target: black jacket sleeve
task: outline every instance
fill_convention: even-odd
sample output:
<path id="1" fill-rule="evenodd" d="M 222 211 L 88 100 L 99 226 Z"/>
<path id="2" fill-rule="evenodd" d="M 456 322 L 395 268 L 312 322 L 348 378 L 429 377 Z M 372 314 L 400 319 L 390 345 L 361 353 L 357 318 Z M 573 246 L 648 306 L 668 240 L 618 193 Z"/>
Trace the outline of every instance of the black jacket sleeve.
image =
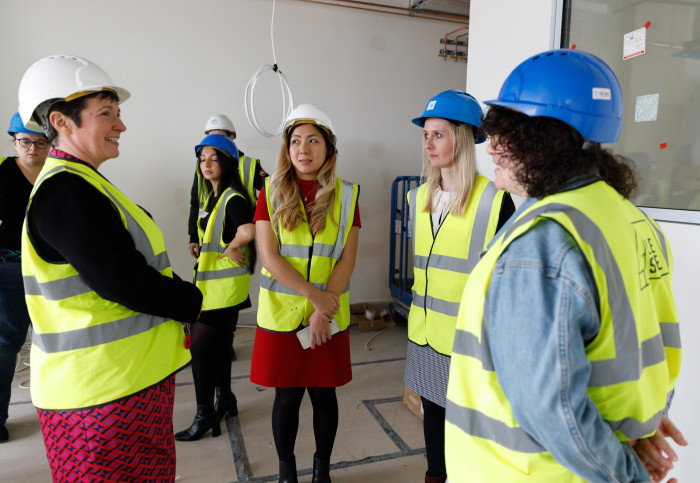
<path id="1" fill-rule="evenodd" d="M 195 174 L 191 190 L 190 206 L 190 210 L 188 222 L 188 231 L 190 243 L 197 243 L 198 241 L 197 220 L 199 212 L 198 182 L 196 172 Z"/>
<path id="2" fill-rule="evenodd" d="M 176 277 L 170 278 L 162 275 L 155 269 L 149 266 L 143 256 L 136 248 L 131 236 L 125 228 L 116 209 L 106 197 L 82 178 L 68 173 L 59 173 L 44 182 L 36 194 L 30 210 L 29 226 L 30 234 L 40 255 L 45 259 L 56 262 L 66 261 L 74 267 L 85 283 L 104 299 L 118 303 L 135 311 L 170 318 L 182 322 L 195 322 L 201 308 L 202 294 L 195 286 Z"/>

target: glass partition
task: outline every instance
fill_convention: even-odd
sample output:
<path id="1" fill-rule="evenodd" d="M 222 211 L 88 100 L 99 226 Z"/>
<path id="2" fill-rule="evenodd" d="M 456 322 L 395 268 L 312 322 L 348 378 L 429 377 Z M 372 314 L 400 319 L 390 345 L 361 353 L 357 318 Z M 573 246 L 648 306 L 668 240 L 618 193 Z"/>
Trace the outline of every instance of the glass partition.
<path id="1" fill-rule="evenodd" d="M 564 0 L 561 46 L 588 51 L 600 57 L 614 69 L 621 83 L 624 99 L 624 124 L 620 139 L 613 150 L 634 160 L 639 176 L 639 193 L 633 201 L 658 220 L 700 224 L 700 0 L 661 0 L 651 1 L 629 0 Z"/>

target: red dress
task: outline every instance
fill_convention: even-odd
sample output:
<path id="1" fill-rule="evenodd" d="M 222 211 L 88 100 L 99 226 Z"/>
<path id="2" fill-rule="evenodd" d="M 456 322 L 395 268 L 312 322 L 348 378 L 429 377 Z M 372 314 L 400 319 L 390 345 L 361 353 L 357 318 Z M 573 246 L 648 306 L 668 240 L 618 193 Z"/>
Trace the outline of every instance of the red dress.
<path id="1" fill-rule="evenodd" d="M 348 330 L 333 335 L 331 340 L 314 349 L 303 349 L 295 332 L 285 333 L 266 330 L 258 327 L 256 331 L 251 367 L 250 381 L 259 385 L 270 387 L 339 387 L 349 382 L 352 378 L 350 359 L 349 334 Z M 306 208 L 314 200 L 318 182 L 299 180 L 302 196 Z M 265 191 L 261 191 L 258 199 L 254 221 L 270 220 L 265 197 Z M 360 227 L 359 207 L 356 207 L 353 225 Z"/>

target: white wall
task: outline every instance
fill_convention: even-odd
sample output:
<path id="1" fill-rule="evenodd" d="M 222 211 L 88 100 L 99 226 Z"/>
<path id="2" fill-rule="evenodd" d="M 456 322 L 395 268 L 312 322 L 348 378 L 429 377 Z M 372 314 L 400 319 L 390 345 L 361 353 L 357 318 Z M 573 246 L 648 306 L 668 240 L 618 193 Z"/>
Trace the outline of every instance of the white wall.
<path id="1" fill-rule="evenodd" d="M 469 63 L 467 79 L 467 90 L 479 100 L 495 99 L 505 78 L 521 61 L 539 52 L 560 47 L 553 42 L 556 5 L 556 0 L 530 0 L 526 2 L 518 2 L 511 0 L 471 0 Z M 700 443 L 700 420 L 697 416 L 697 409 L 700 405 L 700 390 L 697 383 L 700 364 L 700 351 L 694 350 L 693 343 L 700 340 L 700 327 L 698 323 L 698 276 L 700 265 L 696 250 L 700 243 L 700 226 L 662 223 L 661 226 L 671 243 L 675 259 L 674 282 L 674 291 L 681 324 L 681 335 L 684 348 L 682 373 L 676 386 L 676 394 L 670 416 L 691 443 L 688 448 L 676 448 L 680 459 L 671 475 L 682 481 L 697 481 L 700 470 L 700 462 L 696 457 Z M 479 164 L 481 172 L 489 176 L 493 175 L 493 165 L 482 144 L 479 151 Z"/>
<path id="2" fill-rule="evenodd" d="M 174 269 L 188 279 L 193 260 L 186 254 L 188 197 L 195 166 L 193 147 L 202 139 L 205 120 L 214 112 L 227 113 L 237 126 L 239 147 L 247 154 L 261 158 L 265 169 L 274 171 L 281 138 L 267 139 L 257 134 L 247 123 L 243 106 L 244 89 L 249 78 L 262 64 L 273 64 L 270 36 L 272 0 L 209 0 L 203 3 L 186 0 L 135 1 L 76 0 L 60 2 L 45 0 L 0 2 L 0 32 L 5 46 L 0 79 L 0 123 L 17 110 L 16 92 L 22 74 L 36 59 L 58 53 L 81 55 L 101 65 L 117 84 L 130 90 L 133 97 L 121 106 L 128 131 L 121 137 L 121 156 L 104 164 L 101 170 L 114 184 L 152 213 L 164 233 Z M 274 36 L 277 61 L 292 85 L 295 103 L 312 102 L 322 107 L 331 117 L 339 137 L 339 175 L 361 185 L 360 201 L 362 225 L 358 261 L 352 280 L 351 301 L 388 300 L 389 187 L 395 176 L 420 173 L 421 133 L 409 120 L 420 114 L 428 99 L 441 90 L 464 87 L 466 63 L 445 62 L 436 56 L 444 33 L 458 27 L 453 24 L 281 0 L 276 5 Z M 281 99 L 278 81 L 269 71 L 260 79 L 256 93 L 256 108 L 269 131 L 281 121 Z M 257 300 L 257 276 L 250 295 Z M 10 144 L 2 152 L 12 153 Z"/>

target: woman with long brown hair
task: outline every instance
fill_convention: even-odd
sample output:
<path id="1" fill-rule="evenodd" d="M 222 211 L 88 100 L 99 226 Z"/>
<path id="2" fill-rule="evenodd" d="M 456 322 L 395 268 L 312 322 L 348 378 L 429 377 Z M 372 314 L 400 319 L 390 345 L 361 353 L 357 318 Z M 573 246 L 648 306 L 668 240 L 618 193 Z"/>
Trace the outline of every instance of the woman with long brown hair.
<path id="1" fill-rule="evenodd" d="M 272 419 L 272 429 L 279 460 L 280 482 L 297 482 L 294 448 L 299 422 L 299 409 L 304 393 L 308 391 L 313 407 L 313 429 L 316 442 L 312 482 L 330 482 L 329 470 L 331 453 L 338 425 L 338 407 L 335 388 L 351 381 L 349 338 L 349 281 L 354 267 L 360 223 L 357 205 L 359 187 L 335 177 L 337 155 L 335 131 L 327 115 L 314 105 L 302 104 L 291 113 L 285 124 L 284 139 L 277 168 L 258 198 L 255 220 L 261 258 L 263 266 L 258 311 L 258 323 L 252 360 L 251 379 L 253 383 L 276 388 Z"/>
<path id="2" fill-rule="evenodd" d="M 214 437 L 220 434 L 219 420 L 227 413 L 233 416 L 238 414 L 236 397 L 231 390 L 231 352 L 232 336 L 237 324 L 239 311 L 251 306 L 249 295 L 250 275 L 255 264 L 256 254 L 254 242 L 255 228 L 252 222 L 254 202 L 243 185 L 238 172 L 239 153 L 233 141 L 221 134 L 207 135 L 195 148 L 198 175 L 202 180 L 206 195 L 197 219 L 198 238 L 195 271 L 195 284 L 203 293 L 202 312 L 191 330 L 192 371 L 198 408 L 193 423 L 189 428 L 174 434 L 177 441 L 196 441 L 211 428 Z"/>

